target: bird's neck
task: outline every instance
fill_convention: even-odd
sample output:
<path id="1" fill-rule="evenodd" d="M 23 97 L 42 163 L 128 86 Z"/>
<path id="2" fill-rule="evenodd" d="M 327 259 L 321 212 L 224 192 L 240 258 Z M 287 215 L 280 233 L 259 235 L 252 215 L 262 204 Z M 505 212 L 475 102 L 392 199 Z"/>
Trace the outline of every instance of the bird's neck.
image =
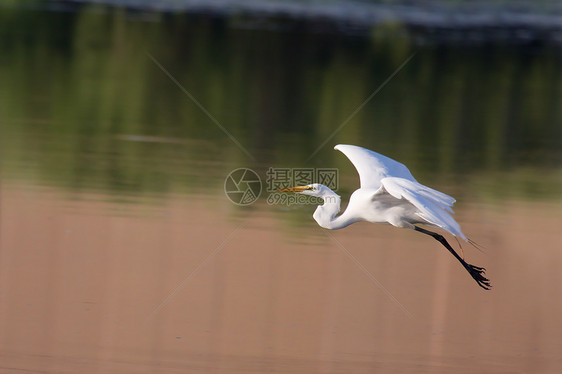
<path id="1" fill-rule="evenodd" d="M 347 226 L 354 222 L 349 222 L 341 215 L 335 219 L 336 214 L 340 211 L 340 205 L 341 199 L 339 195 L 332 191 L 332 193 L 321 196 L 325 204 L 318 206 L 313 215 L 313 217 L 320 226 L 327 229 L 339 229 Z"/>

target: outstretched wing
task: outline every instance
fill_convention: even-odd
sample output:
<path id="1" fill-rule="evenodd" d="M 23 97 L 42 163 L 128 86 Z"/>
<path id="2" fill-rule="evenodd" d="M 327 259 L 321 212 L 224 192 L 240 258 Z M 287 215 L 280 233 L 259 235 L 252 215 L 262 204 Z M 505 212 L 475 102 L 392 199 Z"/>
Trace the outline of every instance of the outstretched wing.
<path id="1" fill-rule="evenodd" d="M 345 154 L 355 167 L 359 173 L 361 188 L 368 188 L 379 189 L 381 186 L 381 179 L 389 177 L 394 177 L 403 178 L 412 181 L 416 181 L 406 166 L 390 158 L 364 148 L 358 146 L 341 144 L 335 146 L 334 149 L 338 150 Z"/>
<path id="2" fill-rule="evenodd" d="M 385 191 L 397 199 L 406 199 L 417 208 L 416 214 L 423 220 L 452 234 L 460 237 L 466 241 L 467 239 L 454 219 L 451 214 L 454 214 L 451 208 L 455 202 L 454 198 L 441 192 L 428 187 L 417 182 L 401 178 L 392 177 L 382 178 L 381 184 Z"/>
<path id="3" fill-rule="evenodd" d="M 452 216 L 453 212 L 452 207 L 456 200 L 450 196 L 421 184 L 416 181 L 406 166 L 392 159 L 361 147 L 350 145 L 338 145 L 334 148 L 340 151 L 346 155 L 358 171 L 360 178 L 361 188 L 366 188 L 378 190 L 374 196 L 387 193 L 397 199 L 405 199 L 417 208 L 416 214 L 424 221 L 463 239 L 467 240 L 457 223 Z"/>

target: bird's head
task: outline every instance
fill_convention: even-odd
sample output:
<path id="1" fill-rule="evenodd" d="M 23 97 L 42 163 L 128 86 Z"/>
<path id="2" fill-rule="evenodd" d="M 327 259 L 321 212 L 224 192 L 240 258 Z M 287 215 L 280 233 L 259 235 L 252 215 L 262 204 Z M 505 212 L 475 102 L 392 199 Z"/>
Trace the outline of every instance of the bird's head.
<path id="1" fill-rule="evenodd" d="M 313 183 L 315 184 L 310 184 L 305 186 L 301 186 L 285 188 L 276 190 L 279 192 L 293 192 L 307 195 L 312 196 L 320 197 L 324 196 L 329 193 L 333 194 L 333 192 L 327 187 L 321 184 Z"/>

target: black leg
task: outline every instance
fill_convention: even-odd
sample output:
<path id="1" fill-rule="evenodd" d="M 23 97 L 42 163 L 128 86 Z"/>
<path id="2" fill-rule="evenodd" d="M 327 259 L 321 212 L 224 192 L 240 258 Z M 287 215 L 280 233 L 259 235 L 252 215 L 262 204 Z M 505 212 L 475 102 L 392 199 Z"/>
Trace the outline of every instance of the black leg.
<path id="1" fill-rule="evenodd" d="M 431 236 L 438 241 L 450 251 L 453 255 L 463 266 L 475 280 L 479 286 L 487 290 L 489 290 L 491 287 L 490 281 L 484 276 L 485 268 L 479 267 L 469 264 L 460 257 L 450 245 L 445 238 L 441 235 L 437 233 L 415 226 L 415 230 L 425 234 Z"/>

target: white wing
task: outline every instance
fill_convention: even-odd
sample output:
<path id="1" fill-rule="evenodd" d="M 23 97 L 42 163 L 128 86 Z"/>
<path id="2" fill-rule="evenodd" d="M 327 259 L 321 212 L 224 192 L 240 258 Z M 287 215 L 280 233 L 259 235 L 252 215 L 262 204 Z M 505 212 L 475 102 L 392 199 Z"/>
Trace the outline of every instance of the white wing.
<path id="1" fill-rule="evenodd" d="M 334 148 L 345 154 L 354 165 L 358 172 L 360 177 L 361 188 L 373 189 L 377 190 L 373 197 L 383 193 L 386 191 L 396 199 L 406 199 L 417 208 L 416 214 L 423 220 L 430 224 L 441 228 L 462 239 L 467 240 L 457 223 L 452 216 L 453 212 L 451 208 L 456 200 L 450 196 L 418 183 L 405 165 L 387 157 L 361 147 L 350 145 L 338 145 Z"/>
<path id="2" fill-rule="evenodd" d="M 335 146 L 334 149 L 338 150 L 345 154 L 355 167 L 359 173 L 361 188 L 368 188 L 379 189 L 381 185 L 381 179 L 388 177 L 398 177 L 413 181 L 416 181 L 406 166 L 390 158 L 364 148 L 358 146 L 341 144 Z"/>
<path id="3" fill-rule="evenodd" d="M 404 198 L 417 208 L 416 214 L 423 220 L 452 234 L 460 237 L 466 241 L 467 239 L 452 216 L 453 212 L 451 208 L 456 200 L 450 196 L 421 184 L 417 182 L 401 178 L 389 177 L 382 180 L 382 186 L 389 194 L 398 199 Z M 380 189 L 375 195 L 383 191 Z"/>

